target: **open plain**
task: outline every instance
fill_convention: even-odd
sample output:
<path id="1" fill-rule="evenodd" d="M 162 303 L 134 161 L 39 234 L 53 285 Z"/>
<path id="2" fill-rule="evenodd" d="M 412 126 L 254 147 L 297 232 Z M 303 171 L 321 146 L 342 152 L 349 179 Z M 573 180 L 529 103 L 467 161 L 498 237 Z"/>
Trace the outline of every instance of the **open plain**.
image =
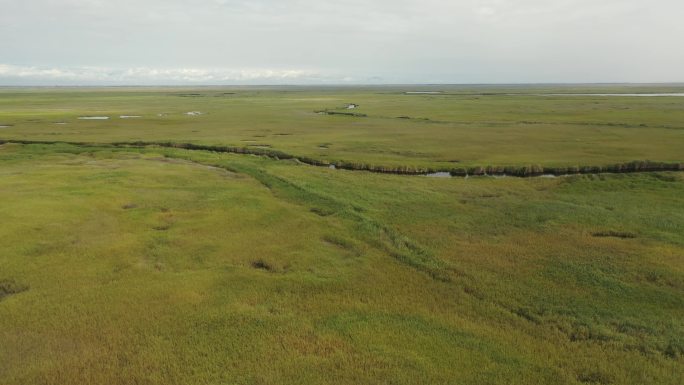
<path id="1" fill-rule="evenodd" d="M 684 171 L 684 86 L 451 86 L 107 88 L 0 88 L 0 383 L 9 385 L 58 384 L 682 384 L 684 377 Z M 607 95 L 653 93 L 661 96 Z"/>

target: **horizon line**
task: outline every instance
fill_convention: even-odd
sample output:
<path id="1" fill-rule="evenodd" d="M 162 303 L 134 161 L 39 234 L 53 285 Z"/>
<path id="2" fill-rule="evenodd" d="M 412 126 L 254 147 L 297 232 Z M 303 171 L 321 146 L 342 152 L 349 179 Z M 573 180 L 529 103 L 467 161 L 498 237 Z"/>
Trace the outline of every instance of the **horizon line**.
<path id="1" fill-rule="evenodd" d="M 684 81 L 669 81 L 667 82 L 515 82 L 493 83 L 340 83 L 318 84 L 305 83 L 271 84 L 266 83 L 244 84 L 235 83 L 217 84 L 75 84 L 71 85 L 47 84 L 40 85 L 36 84 L 12 85 L 7 84 L 5 85 L 0 84 L 0 88 L 96 88 L 100 87 L 109 88 L 128 88 L 181 87 L 187 88 L 194 87 L 200 87 L 204 88 L 213 87 L 357 87 L 362 86 L 385 87 L 420 86 L 427 86 L 431 87 L 436 86 L 573 86 L 582 85 L 586 86 L 615 85 L 628 85 L 635 86 L 658 85 L 684 86 Z"/>

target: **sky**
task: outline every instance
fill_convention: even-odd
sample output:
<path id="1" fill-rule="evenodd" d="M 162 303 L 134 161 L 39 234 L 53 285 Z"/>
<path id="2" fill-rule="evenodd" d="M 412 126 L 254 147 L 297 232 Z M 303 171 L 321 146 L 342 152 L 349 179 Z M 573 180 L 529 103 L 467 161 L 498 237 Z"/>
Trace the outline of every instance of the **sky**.
<path id="1" fill-rule="evenodd" d="M 504 83 L 684 82 L 684 0 L 251 0 L 0 0 L 0 85 L 198 85 L 229 84 L 403 84 L 440 83 L 461 84 Z"/>

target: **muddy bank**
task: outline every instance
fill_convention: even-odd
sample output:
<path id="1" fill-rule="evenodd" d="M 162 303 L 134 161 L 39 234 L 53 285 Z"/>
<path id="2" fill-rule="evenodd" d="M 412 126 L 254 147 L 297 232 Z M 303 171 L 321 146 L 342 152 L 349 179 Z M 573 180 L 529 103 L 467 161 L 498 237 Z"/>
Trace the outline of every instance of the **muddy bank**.
<path id="1" fill-rule="evenodd" d="M 99 143 L 25 140 L 0 140 L 0 145 L 5 143 L 28 144 L 67 144 L 79 146 L 85 146 L 104 147 L 108 146 L 119 147 L 158 147 L 253 155 L 263 156 L 278 160 L 294 160 L 308 165 L 347 170 L 364 171 L 389 174 L 406 175 L 438 176 L 443 177 L 448 173 L 452 177 L 487 176 L 534 177 L 543 177 L 588 174 L 678 171 L 684 171 L 684 162 L 657 162 L 645 160 L 640 160 L 601 166 L 584 166 L 546 167 L 539 165 L 515 166 L 483 166 L 448 168 L 435 168 L 415 166 L 394 166 L 376 165 L 358 162 L 340 161 L 330 161 L 288 154 L 281 151 L 268 148 L 206 145 L 187 143 L 161 142 L 143 142 L 139 141 L 127 142 Z"/>

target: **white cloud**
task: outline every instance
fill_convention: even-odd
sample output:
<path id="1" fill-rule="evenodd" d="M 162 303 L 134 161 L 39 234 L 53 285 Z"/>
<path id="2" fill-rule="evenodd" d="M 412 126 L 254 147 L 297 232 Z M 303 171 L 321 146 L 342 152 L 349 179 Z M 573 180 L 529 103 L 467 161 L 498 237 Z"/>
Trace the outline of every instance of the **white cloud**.
<path id="1" fill-rule="evenodd" d="M 68 68 L 21 66 L 5 64 L 0 64 L 0 83 L 12 84 L 27 80 L 55 84 L 88 84 L 92 83 L 107 84 L 222 84 L 249 83 L 261 83 L 288 84 L 312 82 L 335 82 L 338 78 L 323 75 L 314 71 L 290 69 L 285 70 L 265 69 L 216 69 L 194 68 L 157 68 L 141 67 L 120 69 L 100 67 L 74 67 Z M 346 81 L 342 78 L 338 79 L 342 82 Z"/>

